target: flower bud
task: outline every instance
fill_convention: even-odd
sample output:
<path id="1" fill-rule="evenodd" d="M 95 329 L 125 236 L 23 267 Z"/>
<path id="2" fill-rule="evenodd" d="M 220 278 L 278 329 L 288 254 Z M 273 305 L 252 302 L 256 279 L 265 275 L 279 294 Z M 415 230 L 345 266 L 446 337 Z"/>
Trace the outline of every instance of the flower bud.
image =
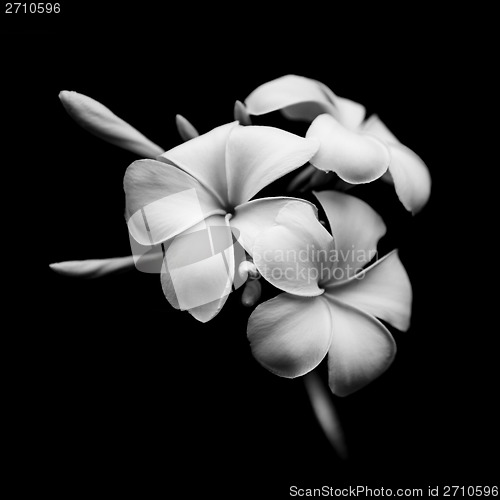
<path id="1" fill-rule="evenodd" d="M 176 124 L 179 134 L 184 142 L 199 136 L 199 134 L 195 127 L 185 118 L 182 115 L 178 114 L 176 116 Z"/>
<path id="2" fill-rule="evenodd" d="M 143 158 L 155 158 L 163 153 L 163 149 L 148 139 L 136 129 L 117 116 L 109 109 L 97 101 L 91 98 L 73 91 L 60 91 L 59 97 L 64 107 L 70 116 L 83 128 L 94 135 L 112 144 L 135 153 Z"/>

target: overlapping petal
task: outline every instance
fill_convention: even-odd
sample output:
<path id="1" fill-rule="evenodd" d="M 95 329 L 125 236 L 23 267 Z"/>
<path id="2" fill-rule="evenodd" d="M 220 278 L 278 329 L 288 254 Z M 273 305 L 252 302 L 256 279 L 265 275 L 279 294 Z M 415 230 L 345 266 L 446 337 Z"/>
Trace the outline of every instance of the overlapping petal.
<path id="1" fill-rule="evenodd" d="M 273 373 L 283 377 L 292 378 L 303 375 L 316 367 L 322 360 L 328 351 L 332 336 L 332 321 L 329 307 L 326 301 L 321 298 L 303 298 L 284 293 L 258 306 L 252 313 L 249 319 L 247 333 L 253 355 L 259 363 Z"/>
<path id="2" fill-rule="evenodd" d="M 430 197 L 431 187 L 431 178 L 428 168 L 418 155 L 408 148 L 400 144 L 390 146 L 391 156 L 391 163 L 389 167 L 389 171 L 392 177 L 397 195 L 405 208 L 414 214 L 420 211 L 425 205 Z"/>
<path id="3" fill-rule="evenodd" d="M 396 137 L 382 121 L 378 115 L 372 114 L 368 119 L 361 124 L 360 129 L 361 131 L 369 133 L 375 136 L 389 145 L 392 144 L 399 144 L 400 142 Z"/>
<path id="4" fill-rule="evenodd" d="M 226 167 L 226 148 L 228 139 L 232 129 L 238 126 L 236 121 L 215 128 L 207 133 L 203 134 L 167 151 L 161 155 L 161 159 L 171 162 L 194 178 L 219 201 L 222 206 L 228 206 L 228 187 Z"/>
<path id="5" fill-rule="evenodd" d="M 333 393 L 340 396 L 346 396 L 360 389 L 381 375 L 391 364 L 396 353 L 396 345 L 390 332 L 377 320 L 372 316 L 354 307 L 336 301 L 330 297 L 325 296 L 324 300 L 328 300 L 332 324 L 332 339 L 328 354 L 329 384 Z"/>
<path id="6" fill-rule="evenodd" d="M 336 172 L 340 178 L 350 183 L 355 184 L 371 182 L 384 174 L 388 169 L 391 159 L 387 146 L 373 135 L 352 131 L 340 124 L 334 117 L 327 114 L 323 114 L 317 117 L 310 126 L 306 134 L 306 138 L 317 138 L 320 142 L 319 150 L 310 161 L 313 165 L 322 170 Z"/>
<path id="7" fill-rule="evenodd" d="M 59 97 L 64 107 L 70 116 L 83 128 L 94 135 L 112 144 L 135 153 L 142 157 L 150 158 L 154 158 L 162 154 L 164 150 L 159 146 L 154 143 L 133 127 L 115 114 L 108 108 L 97 101 L 85 95 L 72 91 L 61 91 Z"/>
<path id="8" fill-rule="evenodd" d="M 289 202 L 276 215 L 275 224 L 256 236 L 252 250 L 254 262 L 262 276 L 273 285 L 282 290 L 297 295 L 312 297 L 323 294 L 321 283 L 331 278 L 332 261 L 335 245 L 332 237 L 316 218 L 316 210 L 306 203 Z"/>
<path id="9" fill-rule="evenodd" d="M 372 134 L 384 141 L 388 145 L 391 156 L 391 163 L 388 170 L 381 179 L 394 184 L 397 195 L 405 208 L 414 214 L 420 211 L 427 202 L 430 196 L 431 186 L 431 178 L 427 167 L 420 157 L 400 142 L 385 125 L 377 115 L 372 115 L 362 126 L 363 130 Z"/>
<path id="10" fill-rule="evenodd" d="M 193 177 L 179 169 L 163 162 L 152 160 L 138 160 L 130 165 L 125 173 L 124 184 L 129 232 L 140 245 L 153 245 L 173 237 L 209 216 L 217 213 L 225 215 L 225 211 L 217 200 Z"/>
<path id="11" fill-rule="evenodd" d="M 236 126 L 231 131 L 227 144 L 226 165 L 229 206 L 234 207 L 249 200 L 263 188 L 288 173 L 308 162 L 318 149 L 319 145 L 316 139 L 306 139 L 276 128 L 259 126 Z"/>
<path id="12" fill-rule="evenodd" d="M 319 114 L 328 113 L 335 117 L 345 126 L 352 129 L 356 129 L 365 117 L 365 108 L 360 104 L 345 98 L 339 97 L 325 85 L 315 80 L 297 75 L 290 74 L 265 83 L 257 88 L 246 98 L 245 103 L 248 112 L 253 115 L 261 115 L 280 110 L 288 118 L 294 120 L 313 121 Z"/>
<path id="13" fill-rule="evenodd" d="M 254 90 L 245 100 L 245 104 L 248 112 L 253 115 L 261 115 L 280 110 L 284 110 L 289 118 L 295 119 L 312 121 L 318 114 L 329 112 L 334 113 L 334 106 L 322 90 L 318 82 L 311 79 L 295 75 L 287 75 L 265 83 Z"/>
<path id="14" fill-rule="evenodd" d="M 370 314 L 387 322 L 401 331 L 406 331 L 410 325 L 412 302 L 412 288 L 409 278 L 396 250 L 378 260 L 372 265 L 355 275 L 346 282 L 329 284 L 325 289 L 325 294 L 347 304 L 358 308 Z"/>
<path id="15" fill-rule="evenodd" d="M 318 84 L 329 99 L 335 106 L 335 110 L 333 116 L 344 126 L 352 130 L 356 130 L 363 121 L 366 113 L 365 107 L 359 103 L 343 97 L 338 96 L 328 87 L 319 81 Z"/>
<path id="16" fill-rule="evenodd" d="M 367 203 L 360 199 L 344 193 L 329 190 L 314 193 L 326 213 L 335 242 L 335 263 L 338 270 L 334 272 L 336 280 L 342 280 L 354 275 L 359 270 L 371 261 L 376 255 L 377 244 L 379 240 L 386 232 L 386 227 L 382 219 Z"/>
<path id="17" fill-rule="evenodd" d="M 231 231 L 227 222 L 223 216 L 217 215 L 211 217 L 171 240 L 165 245 L 164 257 L 161 272 L 161 281 L 164 294 L 171 305 L 178 309 L 187 310 L 199 321 L 206 322 L 213 318 L 221 309 L 232 289 L 235 273 L 234 253 Z"/>
<path id="18" fill-rule="evenodd" d="M 253 251 L 252 249 L 256 238 L 259 234 L 273 226 L 280 211 L 286 206 L 290 204 L 304 204 L 308 205 L 317 217 L 317 209 L 313 204 L 305 200 L 289 197 L 271 197 L 269 198 L 261 198 L 247 202 L 235 207 L 233 216 L 230 221 L 231 226 L 238 229 L 240 234 L 240 242 L 248 253 L 252 255 Z"/>

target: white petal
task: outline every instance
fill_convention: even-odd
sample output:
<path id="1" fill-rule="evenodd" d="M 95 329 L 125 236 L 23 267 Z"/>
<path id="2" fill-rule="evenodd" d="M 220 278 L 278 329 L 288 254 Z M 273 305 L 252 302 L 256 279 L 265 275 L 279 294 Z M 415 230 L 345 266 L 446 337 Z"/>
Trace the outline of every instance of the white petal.
<path id="1" fill-rule="evenodd" d="M 372 114 L 361 126 L 361 130 L 365 132 L 369 133 L 375 136 L 387 144 L 399 144 L 399 141 L 394 135 L 376 114 Z"/>
<path id="2" fill-rule="evenodd" d="M 318 82 L 320 87 L 334 105 L 336 110 L 332 114 L 343 126 L 353 130 L 358 129 L 364 118 L 366 113 L 365 107 L 359 103 L 343 97 L 340 97 L 333 93 L 330 88 L 323 84 Z"/>
<path id="3" fill-rule="evenodd" d="M 406 331 L 410 325 L 412 302 L 412 287 L 405 269 L 399 258 L 397 251 L 393 251 L 353 277 L 349 281 L 326 287 L 325 294 L 345 303 L 356 307 L 367 313 L 382 319 L 402 331 Z"/>
<path id="4" fill-rule="evenodd" d="M 174 238 L 165 245 L 165 254 L 161 274 L 161 280 L 164 293 L 170 304 L 179 309 L 189 311 L 198 321 L 205 322 L 213 318 L 221 309 L 233 287 L 235 288 L 243 284 L 235 270 L 239 267 L 240 261 L 245 258 L 244 252 L 235 252 L 231 229 L 223 216 L 213 216 L 186 232 Z"/>
<path id="5" fill-rule="evenodd" d="M 284 293 L 258 306 L 252 313 L 249 319 L 247 333 L 253 355 L 257 361 L 274 374 L 284 377 L 291 378 L 301 376 L 313 369 L 322 361 L 329 349 L 332 333 L 332 327 L 328 304 L 321 298 L 311 298 L 299 297 Z"/>
<path id="6" fill-rule="evenodd" d="M 223 206 L 227 206 L 227 183 L 225 159 L 226 146 L 229 135 L 232 129 L 237 126 L 237 122 L 233 122 L 215 128 L 209 132 L 194 138 L 162 154 L 161 157 L 167 161 L 172 163 L 193 177 L 207 189 Z"/>
<path id="7" fill-rule="evenodd" d="M 391 145 L 390 148 L 392 158 L 389 170 L 394 182 L 396 192 L 400 200 L 405 208 L 415 214 L 420 211 L 427 202 L 430 196 L 431 188 L 431 179 L 429 171 L 424 162 L 412 151 L 408 148 L 402 145 Z"/>
<path id="8" fill-rule="evenodd" d="M 335 242 L 336 258 L 336 268 L 334 275 L 336 281 L 341 281 L 353 275 L 372 260 L 376 255 L 377 244 L 379 240 L 386 232 L 386 227 L 381 217 L 365 202 L 353 196 L 336 191 L 323 191 L 314 193 L 326 213 Z"/>
<path id="9" fill-rule="evenodd" d="M 316 218 L 316 212 L 309 204 L 292 202 L 282 207 L 275 220 L 275 224 L 256 236 L 252 250 L 254 262 L 262 276 L 277 288 L 295 295 L 308 296 L 315 296 L 324 293 L 320 283 L 330 281 L 333 267 L 331 259 L 335 245 L 332 237 Z"/>
<path id="10" fill-rule="evenodd" d="M 315 154 L 319 146 L 318 141 L 314 139 L 306 139 L 273 127 L 253 126 L 237 126 L 232 129 L 227 145 L 226 164 L 228 181 L 229 201 L 230 205 L 234 207 L 247 201 L 269 184 L 308 162 L 311 157 Z"/>
<path id="11" fill-rule="evenodd" d="M 319 114 L 327 112 L 334 113 L 335 111 L 333 105 L 322 90 L 319 84 L 315 80 L 295 75 L 287 75 L 268 82 L 255 89 L 245 100 L 245 104 L 248 112 L 253 115 L 260 115 L 279 110 L 283 110 L 288 117 L 294 119 L 311 121 Z"/>
<path id="12" fill-rule="evenodd" d="M 307 204 L 317 217 L 317 209 L 313 204 L 305 200 L 289 197 L 272 197 L 270 198 L 262 198 L 241 204 L 234 209 L 234 215 L 230 221 L 231 226 L 239 231 L 239 241 L 251 256 L 252 250 L 256 237 L 261 233 L 274 225 L 277 217 L 280 211 L 289 204 Z"/>
<path id="13" fill-rule="evenodd" d="M 146 137 L 99 102 L 91 98 L 73 91 L 61 91 L 59 97 L 68 114 L 83 128 L 101 139 L 127 150 L 131 151 L 142 157 L 150 158 L 154 158 L 162 154 L 164 150 Z"/>
<path id="14" fill-rule="evenodd" d="M 351 131 L 342 125 L 332 116 L 324 114 L 319 116 L 313 121 L 306 134 L 306 138 L 317 138 L 320 142 L 319 150 L 310 161 L 313 165 L 322 170 L 336 172 L 343 180 L 355 184 L 371 182 L 384 174 L 389 166 L 390 162 L 390 154 L 386 145 L 374 136 Z"/>
<path id="15" fill-rule="evenodd" d="M 202 185 L 191 176 L 179 169 L 166 163 L 153 160 L 138 160 L 130 165 L 125 173 L 124 186 L 126 197 L 126 210 L 129 217 L 128 224 L 130 233 L 137 242 L 142 245 L 152 245 L 166 240 L 180 233 L 214 213 L 225 214 L 220 205 Z"/>
<path id="16" fill-rule="evenodd" d="M 128 256 L 124 257 L 103 259 L 91 259 L 76 261 L 68 261 L 50 264 L 50 268 L 57 273 L 68 276 L 83 278 L 97 278 L 106 275 L 128 270 L 134 268 L 134 260 L 132 256 Z"/>
<path id="17" fill-rule="evenodd" d="M 333 327 L 332 340 L 328 354 L 329 384 L 333 393 L 339 396 L 346 396 L 360 389 L 378 377 L 390 366 L 396 353 L 396 346 L 393 338 L 389 331 L 375 318 L 353 307 L 340 303 L 328 298 Z"/>

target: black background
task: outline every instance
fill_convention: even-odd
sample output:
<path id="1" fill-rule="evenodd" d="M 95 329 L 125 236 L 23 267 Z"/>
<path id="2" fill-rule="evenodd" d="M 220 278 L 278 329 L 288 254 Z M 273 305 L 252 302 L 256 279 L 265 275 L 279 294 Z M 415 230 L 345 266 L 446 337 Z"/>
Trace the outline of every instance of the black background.
<path id="1" fill-rule="evenodd" d="M 237 12 L 212 6 L 163 11 L 144 4 L 116 9 L 64 3 L 59 18 L 2 17 L 4 138 L 4 226 L 7 233 L 5 263 L 15 291 L 6 303 L 16 319 L 7 328 L 5 393 L 14 424 L 10 433 L 16 444 L 12 462 L 26 471 L 18 484 L 57 494 L 134 492 L 142 497 L 152 488 L 170 498 L 214 493 L 221 498 L 287 498 L 290 485 L 306 488 L 345 485 L 424 487 L 442 484 L 498 485 L 497 326 L 492 317 L 496 307 L 496 206 L 488 191 L 496 161 L 485 135 L 491 124 L 485 70 L 483 38 L 472 39 L 473 18 L 436 17 L 435 13 L 395 12 L 359 12 L 344 13 L 305 6 L 282 17 L 257 4 Z M 123 173 L 135 157 L 84 132 L 68 117 L 58 99 L 59 90 L 76 90 L 103 103 L 167 150 L 179 143 L 174 117 L 180 112 L 202 132 L 232 120 L 233 105 L 260 84 L 289 72 L 314 78 L 377 113 L 401 141 L 417 152 L 429 166 L 433 180 L 432 198 L 424 210 L 413 219 L 403 211 L 391 190 L 371 186 L 357 190 L 387 218 L 391 234 L 386 247 L 398 246 L 414 288 L 413 323 L 408 333 L 394 332 L 399 351 L 393 366 L 379 379 L 351 397 L 334 399 L 346 434 L 350 458 L 342 463 L 325 440 L 309 405 L 302 381 L 280 379 L 265 371 L 252 359 L 244 331 L 250 311 L 240 306 L 238 293 L 232 295 L 222 313 L 206 325 L 172 309 L 163 297 L 158 277 L 133 272 L 91 281 L 70 280 L 50 272 L 49 262 L 127 255 L 129 246 L 124 217 Z"/>

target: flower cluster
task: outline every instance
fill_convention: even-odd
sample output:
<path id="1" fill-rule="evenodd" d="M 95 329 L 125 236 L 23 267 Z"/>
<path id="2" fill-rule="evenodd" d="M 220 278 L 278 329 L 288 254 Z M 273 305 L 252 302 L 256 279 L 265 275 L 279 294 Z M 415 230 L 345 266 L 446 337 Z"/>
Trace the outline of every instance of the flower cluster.
<path id="1" fill-rule="evenodd" d="M 142 272 L 159 273 L 165 298 L 175 308 L 186 311 L 201 322 L 208 322 L 221 311 L 230 293 L 242 287 L 241 303 L 254 308 L 249 317 L 247 333 L 252 353 L 261 365 L 279 376 L 290 378 L 306 375 L 327 356 L 330 388 L 335 395 L 349 395 L 376 378 L 389 367 L 397 350 L 394 339 L 383 321 L 404 332 L 410 326 L 412 287 L 396 250 L 377 259 L 377 243 L 387 230 L 383 220 L 365 201 L 324 184 L 332 177 L 348 186 L 380 180 L 392 184 L 405 209 L 416 214 L 426 203 L 431 192 L 428 168 L 416 154 L 399 142 L 375 114 L 366 119 L 364 106 L 336 95 L 324 84 L 304 77 L 288 75 L 261 85 L 235 106 L 235 119 L 201 135 L 184 117 L 176 115 L 177 127 L 183 143 L 166 152 L 97 101 L 75 92 L 61 91 L 60 98 L 70 116 L 88 131 L 109 142 L 140 155 L 125 171 L 126 219 L 133 255 L 116 259 L 63 262 L 50 265 L 54 271 L 71 276 L 97 276 L 134 266 Z M 258 197 L 263 189 L 296 170 L 296 176 L 289 186 L 314 191 L 315 203 L 291 196 Z M 288 120 L 300 120 L 309 124 L 304 138 L 279 128 L 252 124 L 256 117 L 279 111 Z M 272 299 L 258 305 L 263 281 L 281 292 Z M 328 224 L 318 220 L 318 205 L 326 213 Z"/>

